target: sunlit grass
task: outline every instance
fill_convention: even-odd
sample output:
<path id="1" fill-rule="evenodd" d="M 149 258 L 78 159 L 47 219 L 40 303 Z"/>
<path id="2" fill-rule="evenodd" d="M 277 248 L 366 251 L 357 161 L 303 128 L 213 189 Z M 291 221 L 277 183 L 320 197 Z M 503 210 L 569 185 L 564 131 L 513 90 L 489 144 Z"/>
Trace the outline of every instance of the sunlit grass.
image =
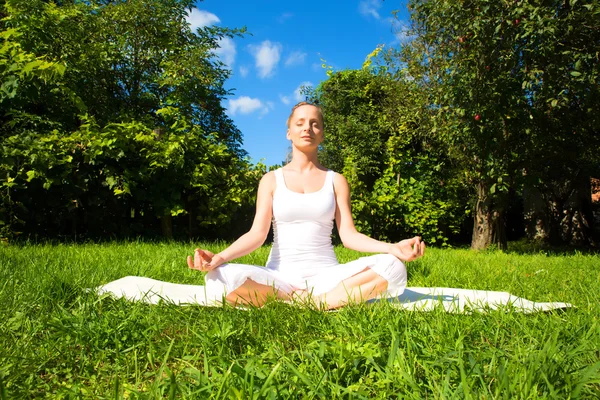
<path id="1" fill-rule="evenodd" d="M 408 265 L 409 286 L 444 286 L 507 291 L 530 300 L 571 302 L 578 308 L 566 311 L 526 315 L 514 312 L 491 312 L 486 314 L 454 315 L 438 310 L 427 313 L 402 311 L 385 302 L 351 306 L 333 314 L 273 302 L 260 309 L 241 310 L 229 308 L 179 307 L 169 304 L 149 305 L 97 296 L 84 290 L 127 275 L 140 275 L 173 282 L 203 284 L 202 274 L 188 269 L 184 258 L 198 245 L 186 243 L 128 243 L 7 246 L 0 248 L 0 395 L 4 398 L 61 397 L 108 398 L 332 398 L 449 397 L 498 398 L 578 397 L 597 398 L 600 394 L 600 256 L 576 253 L 559 255 L 543 253 L 528 254 L 430 249 L 423 259 Z M 238 261 L 263 266 L 270 249 L 266 247 Z M 352 260 L 361 254 L 343 249 L 336 249 L 341 262 Z M 213 251 L 225 247 L 226 243 L 206 244 Z"/>

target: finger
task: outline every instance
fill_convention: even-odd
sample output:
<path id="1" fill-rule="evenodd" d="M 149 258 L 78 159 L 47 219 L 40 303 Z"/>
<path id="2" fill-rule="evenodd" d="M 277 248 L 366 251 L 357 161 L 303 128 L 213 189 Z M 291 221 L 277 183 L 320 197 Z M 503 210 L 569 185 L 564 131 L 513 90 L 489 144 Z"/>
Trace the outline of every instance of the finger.
<path id="1" fill-rule="evenodd" d="M 202 260 L 199 249 L 196 249 L 195 253 L 194 251 L 194 265 L 195 269 L 201 270 L 202 268 Z"/>
<path id="2" fill-rule="evenodd" d="M 212 261 L 212 257 L 206 252 L 202 250 L 199 250 L 200 254 L 200 255 L 204 261 L 208 262 Z"/>
<path id="3" fill-rule="evenodd" d="M 413 256 L 417 256 L 420 252 L 420 241 L 419 237 L 415 237 L 414 239 L 413 252 L 412 250 Z"/>
<path id="4" fill-rule="evenodd" d="M 194 269 L 194 265 L 193 260 L 191 256 L 187 256 L 187 262 L 188 266 L 190 269 Z"/>
<path id="5" fill-rule="evenodd" d="M 423 243 L 422 241 L 421 246 L 421 254 L 419 255 L 423 256 L 425 251 L 426 246 L 424 241 Z"/>
<path id="6" fill-rule="evenodd" d="M 404 251 L 400 250 L 396 255 L 396 256 L 400 261 L 405 262 L 409 262 L 413 260 L 414 258 L 410 251 Z"/>
<path id="7" fill-rule="evenodd" d="M 202 250 L 205 254 L 212 258 L 212 256 L 213 258 L 215 254 L 212 252 L 208 250 Z"/>

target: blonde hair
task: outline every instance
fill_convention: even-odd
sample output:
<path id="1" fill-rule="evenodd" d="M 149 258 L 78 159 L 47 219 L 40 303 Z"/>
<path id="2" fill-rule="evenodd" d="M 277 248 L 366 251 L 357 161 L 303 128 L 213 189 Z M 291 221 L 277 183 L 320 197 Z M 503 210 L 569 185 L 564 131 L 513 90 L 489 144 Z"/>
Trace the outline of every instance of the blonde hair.
<path id="1" fill-rule="evenodd" d="M 309 102 L 303 101 L 302 101 L 293 106 L 293 107 L 289 116 L 286 123 L 286 124 L 289 129 L 290 122 L 297 108 L 298 108 L 305 105 L 309 105 L 314 107 L 318 110 L 320 117 L 322 126 L 324 124 L 323 113 L 322 109 L 317 105 Z"/>

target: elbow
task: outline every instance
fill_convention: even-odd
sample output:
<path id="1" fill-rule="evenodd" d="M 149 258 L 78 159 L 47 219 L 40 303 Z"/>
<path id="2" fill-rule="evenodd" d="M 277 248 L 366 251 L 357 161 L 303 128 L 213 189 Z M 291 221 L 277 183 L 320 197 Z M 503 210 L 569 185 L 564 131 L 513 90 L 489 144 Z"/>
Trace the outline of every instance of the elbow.
<path id="1" fill-rule="evenodd" d="M 345 236 L 340 235 L 340 239 L 342 244 L 345 248 L 349 248 L 350 247 L 349 242 Z"/>
<path id="2" fill-rule="evenodd" d="M 354 236 L 351 232 L 339 232 L 340 239 L 342 243 L 342 245 L 346 248 L 353 249 L 353 243 L 354 241 L 352 240 Z"/>
<path id="3" fill-rule="evenodd" d="M 256 244 L 256 248 L 257 248 L 263 245 L 268 237 L 269 229 L 263 230 L 265 229 L 261 229 L 259 230 L 251 230 L 247 233 L 250 235 L 254 238 Z"/>
<path id="4" fill-rule="evenodd" d="M 260 241 L 259 239 L 258 247 L 262 246 L 265 243 L 268 236 L 268 230 L 267 232 L 260 236 Z"/>

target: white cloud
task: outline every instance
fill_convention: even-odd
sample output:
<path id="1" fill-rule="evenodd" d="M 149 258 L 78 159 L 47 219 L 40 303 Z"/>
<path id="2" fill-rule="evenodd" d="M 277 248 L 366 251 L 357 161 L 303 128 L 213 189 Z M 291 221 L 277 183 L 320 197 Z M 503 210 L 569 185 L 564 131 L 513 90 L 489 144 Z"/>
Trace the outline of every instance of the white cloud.
<path id="1" fill-rule="evenodd" d="M 188 15 L 186 19 L 190 25 L 193 32 L 195 33 L 198 28 L 202 28 L 220 22 L 220 19 L 216 15 L 206 11 L 194 8 Z"/>
<path id="2" fill-rule="evenodd" d="M 240 74 L 242 77 L 246 77 L 248 75 L 249 71 L 249 69 L 247 67 L 243 66 L 242 65 L 239 69 Z"/>
<path id="3" fill-rule="evenodd" d="M 292 15 L 294 14 L 287 12 L 285 13 L 284 13 L 277 18 L 277 21 L 281 24 L 285 22 L 288 19 L 294 16 Z"/>
<path id="4" fill-rule="evenodd" d="M 272 110 L 275 108 L 275 104 L 271 101 L 265 101 L 267 102 L 262 102 L 262 109 L 261 109 L 259 114 L 258 119 L 260 119 L 267 114 Z"/>
<path id="5" fill-rule="evenodd" d="M 366 17 L 372 17 L 376 19 L 380 19 L 379 9 L 381 8 L 381 0 L 364 0 L 359 3 L 359 7 L 358 9 L 361 14 Z"/>
<path id="6" fill-rule="evenodd" d="M 410 35 L 410 27 L 408 23 L 404 21 L 399 20 L 395 18 L 389 18 L 388 20 L 392 27 L 392 31 L 395 37 L 397 42 L 402 43 L 406 43 L 411 41 L 414 39 L 414 35 Z"/>
<path id="7" fill-rule="evenodd" d="M 237 53 L 234 41 L 228 37 L 224 37 L 219 39 L 218 43 L 219 47 L 215 50 L 215 54 L 231 69 L 233 65 L 235 60 L 236 53 Z"/>
<path id="8" fill-rule="evenodd" d="M 268 101 L 265 103 L 265 107 L 261 111 L 259 118 L 261 118 L 269 112 L 275 108 L 275 104 L 271 101 Z"/>
<path id="9" fill-rule="evenodd" d="M 290 66 L 303 64 L 307 55 L 306 53 L 299 51 L 293 51 L 288 57 L 285 62 L 285 66 Z"/>
<path id="10" fill-rule="evenodd" d="M 279 95 L 279 97 L 282 103 L 286 105 L 288 105 L 292 102 L 291 101 L 289 96 Z"/>
<path id="11" fill-rule="evenodd" d="M 314 86 L 312 82 L 308 81 L 304 81 L 296 88 L 293 95 L 294 95 L 294 99 L 298 102 L 303 101 L 305 100 L 305 96 L 301 91 L 303 87 L 312 87 Z"/>
<path id="12" fill-rule="evenodd" d="M 265 78 L 272 75 L 279 61 L 282 47 L 280 43 L 273 43 L 267 39 L 257 46 L 253 45 L 249 46 L 250 51 L 255 58 L 255 63 L 258 70 L 258 74 L 260 78 Z"/>
<path id="13" fill-rule="evenodd" d="M 260 99 L 256 98 L 251 98 L 247 96 L 241 96 L 236 99 L 228 99 L 228 110 L 231 116 L 235 116 L 238 112 L 241 114 L 250 114 L 257 111 L 260 111 L 260 115 L 261 117 L 270 111 L 274 106 L 271 102 L 264 103 Z"/>
<path id="14" fill-rule="evenodd" d="M 290 105 L 293 101 L 298 102 L 305 101 L 305 96 L 302 92 L 302 87 L 314 87 L 313 83 L 309 81 L 305 81 L 300 83 L 296 89 L 289 95 L 285 95 L 279 94 L 279 98 L 281 102 L 285 105 Z"/>
<path id="15" fill-rule="evenodd" d="M 186 18 L 186 19 L 194 33 L 200 28 L 216 24 L 221 22 L 219 18 L 214 14 L 206 11 L 193 8 Z M 217 43 L 219 47 L 213 52 L 230 68 L 232 68 L 235 60 L 236 53 L 237 53 L 234 41 L 228 37 L 222 37 Z"/>

